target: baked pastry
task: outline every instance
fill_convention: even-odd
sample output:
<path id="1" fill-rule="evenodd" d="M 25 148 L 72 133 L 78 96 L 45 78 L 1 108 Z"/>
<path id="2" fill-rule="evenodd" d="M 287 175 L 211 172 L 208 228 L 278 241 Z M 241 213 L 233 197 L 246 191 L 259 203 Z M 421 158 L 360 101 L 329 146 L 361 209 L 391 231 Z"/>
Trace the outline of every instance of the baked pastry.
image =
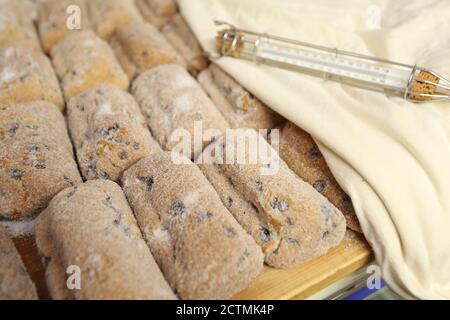
<path id="1" fill-rule="evenodd" d="M 132 91 L 146 118 L 153 135 L 165 150 L 171 150 L 180 145 L 179 135 L 188 136 L 191 147 L 191 157 L 201 151 L 202 147 L 214 139 L 214 135 L 210 136 L 206 134 L 199 138 L 198 136 L 205 132 L 213 130 L 218 136 L 230 126 L 194 79 L 190 76 L 188 72 L 179 65 L 171 65 L 160 65 L 141 74 L 134 82 L 132 86 Z M 200 140 L 199 145 L 195 144 L 196 138 Z M 189 157 L 188 151 L 185 155 Z"/>
<path id="2" fill-rule="evenodd" d="M 266 263 L 275 267 L 289 267 L 324 254 L 330 249 L 338 245 L 343 238 L 346 230 L 345 220 L 341 213 L 325 198 L 308 184 L 297 177 L 278 156 L 275 150 L 270 147 L 265 139 L 255 131 L 250 130 L 246 133 L 248 138 L 245 145 L 237 143 L 235 137 L 223 136 L 208 146 L 197 161 L 204 173 L 220 195 L 222 202 L 247 231 L 264 250 Z M 252 153 L 251 140 L 258 144 L 259 152 Z M 265 150 L 272 157 L 266 159 L 261 156 L 261 150 Z M 253 155 L 257 161 L 251 161 Z M 247 161 L 239 160 L 240 156 Z"/>
<path id="3" fill-rule="evenodd" d="M 36 289 L 26 270 L 21 258 L 6 230 L 0 225 L 0 300 L 34 300 L 38 299 Z"/>
<path id="4" fill-rule="evenodd" d="M 216 64 L 211 64 L 209 68 L 201 72 L 198 78 L 199 83 L 223 115 L 233 128 L 251 128 L 256 130 L 263 129 L 270 129 L 274 128 L 283 121 L 283 118 L 270 109 L 223 71 Z"/>
<path id="5" fill-rule="evenodd" d="M 161 29 L 178 10 L 177 5 L 175 0 L 136 0 L 136 4 L 145 20 L 151 23 L 157 27 L 157 28 Z"/>
<path id="6" fill-rule="evenodd" d="M 276 233 L 274 227 L 269 223 L 260 218 L 257 208 L 250 202 L 245 199 L 234 187 L 229 178 L 222 174 L 220 169 L 213 165 L 200 165 L 200 168 L 217 192 L 223 204 L 236 219 L 245 231 L 254 238 L 256 242 L 261 248 L 265 256 L 265 263 L 273 267 L 280 266 L 278 262 L 286 258 L 283 255 L 273 256 L 273 253 L 276 249 L 278 245 L 278 239 L 270 236 Z"/>
<path id="7" fill-rule="evenodd" d="M 186 62 L 171 45 L 163 35 L 152 25 L 146 22 L 131 22 L 131 23 L 118 27 L 110 43 L 115 53 L 117 58 L 130 79 L 134 79 L 139 74 L 158 65 L 175 63 L 186 67 Z"/>
<path id="8" fill-rule="evenodd" d="M 86 0 L 44 0 L 39 3 L 38 12 L 38 28 L 41 41 L 43 48 L 46 53 L 49 53 L 52 47 L 70 33 L 91 28 L 87 12 Z M 80 29 L 70 30 L 67 25 L 67 21 L 69 17 L 67 10 L 69 7 L 75 5 L 80 9 Z"/>
<path id="9" fill-rule="evenodd" d="M 187 23 L 181 15 L 176 13 L 162 29 L 163 33 L 173 46 L 185 59 L 188 63 L 188 70 L 195 75 L 208 66 L 208 59 L 203 55 L 203 51 L 196 37 L 191 30 Z"/>
<path id="10" fill-rule="evenodd" d="M 93 28 L 97 35 L 106 40 L 110 39 L 114 33 L 117 27 L 132 22 L 139 21 L 143 21 L 143 19 L 134 3 L 134 0 L 89 0 L 87 3 L 90 20 Z"/>
<path id="11" fill-rule="evenodd" d="M 6 11 L 21 18 L 26 18 L 34 22 L 37 20 L 37 2 L 42 0 L 0 0 L 0 11 Z"/>
<path id="12" fill-rule="evenodd" d="M 129 86 L 128 77 L 121 68 L 114 55 L 113 51 L 105 41 L 99 38 L 90 30 L 75 32 L 70 34 L 52 48 L 51 53 L 53 63 L 55 70 L 62 82 L 62 86 L 66 101 L 85 90 L 99 84 L 106 83 L 113 84 L 126 91 Z"/>
<path id="13" fill-rule="evenodd" d="M 0 1 L 0 50 L 12 45 L 21 43 L 29 46 L 34 49 L 41 50 L 39 39 L 34 25 L 34 21 L 36 16 L 36 5 L 30 1 L 26 0 L 14 0 L 12 1 Z"/>
<path id="14" fill-rule="evenodd" d="M 310 135 L 291 122 L 287 122 L 280 131 L 280 138 L 279 149 L 280 155 L 287 164 L 298 176 L 311 185 L 322 194 L 342 212 L 346 219 L 348 227 L 355 231 L 362 232 L 350 198 L 341 188 L 333 176 L 327 164 L 318 147 Z"/>
<path id="15" fill-rule="evenodd" d="M 112 85 L 105 84 L 93 87 L 72 98 L 68 104 L 68 123 L 71 136 L 76 150 L 78 161 L 83 177 L 87 180 L 98 179 L 107 179 L 118 181 L 125 170 L 142 158 L 155 152 L 161 151 L 160 147 L 152 137 L 148 129 L 146 121 L 133 97 L 129 94 Z"/>
<path id="16" fill-rule="evenodd" d="M 170 152 L 163 152 L 143 159 L 125 172 L 122 181 L 124 191 L 133 209 L 139 225 L 155 258 L 171 287 L 182 299 L 225 299 L 244 289 L 255 276 L 262 270 L 263 257 L 261 250 L 245 232 L 222 204 L 217 194 L 195 164 L 174 164 Z"/>
<path id="17" fill-rule="evenodd" d="M 26 18 L 32 21 L 36 21 L 37 17 L 37 7 L 36 2 L 41 0 L 0 0 L 0 10 L 5 11 L 20 17 Z"/>
<path id="18" fill-rule="evenodd" d="M 29 102 L 37 100 L 46 100 L 51 102 L 61 110 L 64 110 L 64 102 L 57 78 L 53 70 L 49 59 L 42 53 L 33 49 L 26 45 L 22 44 L 16 44 L 0 51 L 0 109 L 12 104 Z"/>
<path id="19" fill-rule="evenodd" d="M 73 155 L 71 143 L 68 136 L 64 118 L 54 105 L 48 102 L 39 101 L 18 105 L 12 105 L 0 111 L 0 217 L 8 219 L 21 219 L 36 216 L 58 192 L 67 187 L 80 183 L 81 179 Z"/>
<path id="20" fill-rule="evenodd" d="M 36 226 L 36 241 L 40 252 L 46 262 L 46 276 L 48 289 L 53 299 L 105 300 L 110 299 L 144 299 L 148 300 L 161 299 L 175 299 L 176 297 L 163 277 L 144 240 L 131 210 L 120 187 L 112 181 L 94 180 L 62 191 L 51 201 L 48 208 L 39 216 Z M 76 281 L 70 282 L 69 276 L 75 275 L 78 270 L 80 278 L 80 287 L 76 288 Z M 68 287 L 67 282 L 75 287 Z"/>

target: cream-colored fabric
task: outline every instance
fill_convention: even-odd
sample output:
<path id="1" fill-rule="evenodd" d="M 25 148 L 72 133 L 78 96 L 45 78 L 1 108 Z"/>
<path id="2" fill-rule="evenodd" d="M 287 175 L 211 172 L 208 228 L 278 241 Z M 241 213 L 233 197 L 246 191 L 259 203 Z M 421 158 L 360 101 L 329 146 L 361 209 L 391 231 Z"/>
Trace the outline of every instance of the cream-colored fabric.
<path id="1" fill-rule="evenodd" d="M 408 298 L 450 298 L 450 103 L 411 104 L 402 100 L 286 71 L 223 57 L 217 63 L 269 106 L 313 135 L 324 154 L 336 178 L 352 199 L 365 235 L 374 250 L 384 278 L 394 290 Z M 397 0 L 393 1 L 361 0 L 178 0 L 181 10 L 206 50 L 214 52 L 215 19 L 225 20 L 241 27 L 261 32 L 265 32 L 332 47 L 374 55 L 411 64 L 425 66 L 450 77 L 450 2 L 446 0 Z"/>

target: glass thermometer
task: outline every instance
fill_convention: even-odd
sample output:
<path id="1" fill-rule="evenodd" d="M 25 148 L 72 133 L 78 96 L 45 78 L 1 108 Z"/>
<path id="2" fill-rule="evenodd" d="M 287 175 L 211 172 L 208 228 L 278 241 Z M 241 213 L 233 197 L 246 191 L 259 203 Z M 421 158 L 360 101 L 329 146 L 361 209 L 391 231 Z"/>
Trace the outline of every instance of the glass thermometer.
<path id="1" fill-rule="evenodd" d="M 217 20 L 215 25 L 227 27 L 217 32 L 216 45 L 219 56 L 228 56 L 252 61 L 308 74 L 374 91 L 382 92 L 388 95 L 401 97 L 413 102 L 420 102 L 442 100 L 450 100 L 450 82 L 433 71 L 418 66 L 404 64 L 383 59 L 316 45 L 266 34 L 258 33 L 237 28 L 230 24 Z"/>

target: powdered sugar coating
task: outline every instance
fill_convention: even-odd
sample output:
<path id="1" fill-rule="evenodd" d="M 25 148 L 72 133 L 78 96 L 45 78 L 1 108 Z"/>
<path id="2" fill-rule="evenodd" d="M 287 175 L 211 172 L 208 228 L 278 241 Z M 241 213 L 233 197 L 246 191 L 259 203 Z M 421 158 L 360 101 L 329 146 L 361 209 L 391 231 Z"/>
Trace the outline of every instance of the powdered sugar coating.
<path id="1" fill-rule="evenodd" d="M 93 87 L 72 98 L 68 104 L 68 123 L 70 131 L 77 153 L 78 162 L 84 178 L 88 180 L 100 178 L 118 181 L 124 171 L 140 159 L 153 153 L 161 150 L 159 146 L 149 132 L 146 121 L 133 97 L 129 94 L 112 85 L 105 84 Z"/>
<path id="2" fill-rule="evenodd" d="M 132 212 L 120 187 L 111 181 L 94 180 L 65 190 L 58 194 L 39 218 L 36 228 L 36 241 L 42 255 L 50 259 L 46 272 L 49 291 L 54 299 L 106 299 L 177 299 L 164 279 L 147 246 L 143 239 Z M 69 291 L 66 286 L 65 270 L 72 265 L 79 266 L 81 273 L 82 289 Z"/>
<path id="3" fill-rule="evenodd" d="M 128 78 L 117 61 L 112 50 L 106 42 L 99 38 L 91 31 L 87 30 L 73 33 L 70 34 L 52 48 L 51 53 L 53 63 L 56 72 L 61 80 L 64 94 L 67 102 L 74 96 L 96 85 L 104 83 L 113 84 L 124 90 L 128 89 L 129 83 Z"/>
<path id="4" fill-rule="evenodd" d="M 19 238 L 29 236 L 34 234 L 34 229 L 36 221 L 36 219 L 29 219 L 27 220 L 23 220 L 19 221 L 9 220 L 0 221 L 0 226 L 3 226 L 8 232 L 12 238 Z"/>
<path id="5" fill-rule="evenodd" d="M 153 135 L 165 150 L 172 150 L 180 141 L 170 139 L 176 130 L 183 129 L 190 133 L 190 137 L 195 137 L 194 130 L 196 122 L 201 124 L 204 131 L 212 129 L 224 132 L 229 126 L 227 122 L 199 86 L 195 79 L 191 77 L 187 71 L 180 66 L 171 64 L 158 66 L 141 74 L 134 82 L 132 86 L 132 91 L 142 110 L 146 118 Z M 207 138 L 202 142 L 205 147 L 212 139 Z M 194 146 L 192 146 L 192 155 L 200 150 L 194 150 Z"/>
<path id="6" fill-rule="evenodd" d="M 265 257 L 265 262 L 269 265 L 275 267 L 280 265 L 279 261 L 283 261 L 284 258 L 283 253 L 279 253 L 275 258 L 272 253 L 278 248 L 279 240 L 276 236 L 276 229 L 260 215 L 258 209 L 250 202 L 245 199 L 236 189 L 225 175 L 224 176 L 218 167 L 211 165 L 201 165 L 200 168 L 209 181 L 216 190 L 224 205 L 235 218 L 246 232 L 251 235 L 257 244 L 261 247 Z M 285 258 L 289 260 L 290 257 Z"/>
<path id="7" fill-rule="evenodd" d="M 222 137 L 205 149 L 204 154 L 212 157 L 216 164 L 205 164 L 199 165 L 221 195 L 224 203 L 237 219 L 264 249 L 267 263 L 277 267 L 288 267 L 324 254 L 330 249 L 340 243 L 344 236 L 346 228 L 344 219 L 340 211 L 336 208 L 325 198 L 308 184 L 296 176 L 281 159 L 278 159 L 279 165 L 279 170 L 269 175 L 261 174 L 261 161 L 256 164 L 221 164 L 222 158 L 214 151 L 229 148 L 230 140 Z M 253 214 L 254 218 L 243 217 L 249 213 Z M 245 201 L 249 202 L 253 208 L 251 211 Z M 268 144 L 261 138 L 260 143 Z M 226 178 L 218 178 L 219 173 Z M 247 147 L 244 152 L 249 152 Z"/>
<path id="8" fill-rule="evenodd" d="M 136 4 L 145 20 L 151 23 L 156 27 L 160 29 L 167 24 L 170 19 L 178 10 L 177 5 L 175 0 L 135 0 Z"/>
<path id="9" fill-rule="evenodd" d="M 280 155 L 291 169 L 301 178 L 313 186 L 316 190 L 322 194 L 343 213 L 347 221 L 347 225 L 352 229 L 361 233 L 361 228 L 358 221 L 350 198 L 341 188 L 336 181 L 327 165 L 325 160 L 311 136 L 291 122 L 287 122 L 282 128 L 280 132 Z"/>
<path id="10" fill-rule="evenodd" d="M 261 251 L 250 236 L 249 237 L 222 204 L 219 197 L 195 164 L 177 165 L 172 163 L 170 153 L 159 153 L 143 159 L 126 171 L 122 180 L 123 189 L 134 211 L 140 227 L 156 260 L 173 289 L 184 299 L 225 299 L 245 288 L 248 284 L 262 269 L 263 257 Z"/>
<path id="11" fill-rule="evenodd" d="M 38 100 L 44 100 L 49 101 L 56 105 L 60 110 L 64 110 L 64 102 L 58 81 L 48 58 L 43 54 L 23 44 L 17 44 L 0 51 L 0 109 L 12 104 L 23 103 Z"/>
<path id="12" fill-rule="evenodd" d="M 33 2 L 26 0 L 14 0 L 12 1 L 6 1 L 0 2 L 0 50 L 15 44 L 23 44 L 39 51 L 41 50 L 39 39 L 34 25 L 34 21 L 36 17 L 36 6 Z"/>
<path id="13" fill-rule="evenodd" d="M 19 254 L 16 249 L 6 230 L 0 225 L 0 300 L 34 300 L 38 299 L 36 289 L 27 272 Z"/>
<path id="14" fill-rule="evenodd" d="M 33 102 L 28 104 L 14 105 L 0 111 L 0 217 L 11 219 L 21 219 L 35 216 L 45 207 L 55 194 L 66 187 L 80 183 L 81 179 L 73 156 L 72 147 L 62 114 L 50 102 Z"/>
<path id="15" fill-rule="evenodd" d="M 37 2 L 42 0 L 0 0 L 0 11 L 7 12 L 16 16 L 22 19 L 26 19 L 33 22 L 37 19 Z"/>
<path id="16" fill-rule="evenodd" d="M 263 129 L 270 129 L 274 128 L 282 121 L 282 117 L 275 113 L 241 86 L 233 79 L 223 71 L 216 64 L 211 64 L 209 68 L 201 72 L 198 78 L 199 83 L 217 107 L 233 128 L 251 128 L 256 130 Z"/>
<path id="17" fill-rule="evenodd" d="M 115 52 L 116 56 L 124 69 L 127 73 L 130 79 L 134 79 L 138 75 L 144 71 L 161 64 L 179 64 L 185 67 L 186 63 L 177 52 L 160 32 L 151 24 L 144 22 L 132 22 L 118 28 L 110 42 L 112 47 Z"/>
<path id="18" fill-rule="evenodd" d="M 87 3 L 90 19 L 92 27 L 98 36 L 106 40 L 110 40 L 114 33 L 117 27 L 132 22 L 139 21 L 143 21 L 143 19 L 134 3 L 134 0 L 89 0 Z"/>
<path id="19" fill-rule="evenodd" d="M 188 70 L 195 75 L 208 66 L 208 59 L 203 55 L 203 51 L 197 39 L 184 19 L 181 14 L 178 13 L 171 17 L 167 24 L 162 28 L 162 32 L 172 45 L 184 58 L 188 63 Z"/>
<path id="20" fill-rule="evenodd" d="M 86 0 L 42 0 L 38 6 L 38 28 L 41 41 L 44 51 L 48 53 L 55 44 L 71 33 L 80 30 L 85 30 L 90 28 L 90 24 L 86 6 Z M 67 23 L 69 16 L 67 9 L 74 4 L 80 8 L 80 29 L 71 30 L 67 27 Z"/>

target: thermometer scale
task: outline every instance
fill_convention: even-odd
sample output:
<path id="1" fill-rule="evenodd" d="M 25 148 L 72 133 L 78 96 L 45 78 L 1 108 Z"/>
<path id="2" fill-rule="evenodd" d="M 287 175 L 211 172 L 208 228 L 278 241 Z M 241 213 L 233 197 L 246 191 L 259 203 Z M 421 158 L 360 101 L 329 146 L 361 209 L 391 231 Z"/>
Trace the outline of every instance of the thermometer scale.
<path id="1" fill-rule="evenodd" d="M 420 102 L 444 100 L 450 100 L 450 82 L 431 70 L 414 65 L 409 65 L 378 58 L 321 46 L 267 34 L 254 32 L 237 28 L 227 22 L 215 21 L 216 25 L 227 27 L 218 32 L 216 40 L 217 50 L 220 56 L 227 56 L 283 68 L 316 76 L 369 90 L 381 92 L 391 96 L 398 96 L 413 102 Z"/>

